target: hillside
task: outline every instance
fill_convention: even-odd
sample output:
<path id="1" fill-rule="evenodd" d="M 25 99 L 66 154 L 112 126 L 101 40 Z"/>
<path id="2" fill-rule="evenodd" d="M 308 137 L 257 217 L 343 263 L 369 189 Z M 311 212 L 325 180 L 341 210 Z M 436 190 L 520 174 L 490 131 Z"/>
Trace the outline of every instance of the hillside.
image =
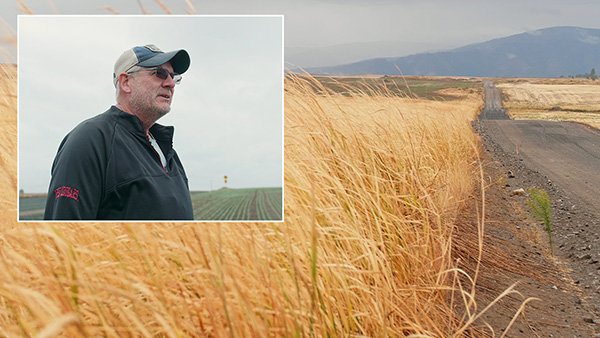
<path id="1" fill-rule="evenodd" d="M 399 75 L 398 67 L 406 75 L 461 76 L 494 77 L 559 77 L 586 73 L 595 67 L 600 69 L 600 29 L 591 29 L 575 27 L 552 27 L 469 45 L 448 51 L 418 54 L 395 58 L 378 58 L 332 67 L 310 68 L 306 71 L 313 74 L 350 75 L 368 74 Z"/>

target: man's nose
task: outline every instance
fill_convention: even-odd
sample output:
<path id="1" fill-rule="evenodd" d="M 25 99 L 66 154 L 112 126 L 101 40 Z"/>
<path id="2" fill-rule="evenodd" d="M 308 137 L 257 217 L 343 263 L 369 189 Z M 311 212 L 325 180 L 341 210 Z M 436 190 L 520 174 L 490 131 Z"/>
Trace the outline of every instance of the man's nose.
<path id="1" fill-rule="evenodd" d="M 170 87 L 170 88 L 175 86 L 175 83 L 171 75 L 167 75 L 167 78 L 163 81 L 162 86 L 165 87 Z"/>

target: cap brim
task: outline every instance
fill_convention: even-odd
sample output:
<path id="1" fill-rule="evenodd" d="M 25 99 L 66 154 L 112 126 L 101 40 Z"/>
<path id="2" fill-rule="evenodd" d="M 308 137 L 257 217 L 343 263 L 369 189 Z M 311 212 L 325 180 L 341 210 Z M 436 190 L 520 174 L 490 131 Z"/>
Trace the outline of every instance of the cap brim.
<path id="1" fill-rule="evenodd" d="M 170 62 L 173 69 L 175 73 L 183 74 L 189 68 L 190 64 L 190 59 L 189 55 L 186 50 L 181 49 L 181 50 L 164 53 L 158 53 L 154 56 L 144 61 L 137 64 L 137 66 L 148 67 L 152 67 L 159 66 L 165 63 Z"/>

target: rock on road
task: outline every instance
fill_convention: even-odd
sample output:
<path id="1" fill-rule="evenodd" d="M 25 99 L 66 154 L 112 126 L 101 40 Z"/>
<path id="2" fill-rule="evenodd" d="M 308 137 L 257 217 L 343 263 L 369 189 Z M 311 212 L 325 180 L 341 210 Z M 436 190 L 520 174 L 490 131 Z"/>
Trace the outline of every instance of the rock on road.
<path id="1" fill-rule="evenodd" d="M 529 120 L 510 120 L 503 108 L 501 90 L 495 87 L 491 81 L 484 81 L 484 93 L 485 105 L 479 117 L 482 123 L 487 124 L 487 129 L 495 131 L 489 136 L 507 153 L 515 153 L 523 159 L 524 165 L 546 175 L 550 181 L 568 191 L 582 203 L 587 203 L 592 210 L 600 210 L 600 131 L 578 123 L 570 122 L 541 121 Z"/>

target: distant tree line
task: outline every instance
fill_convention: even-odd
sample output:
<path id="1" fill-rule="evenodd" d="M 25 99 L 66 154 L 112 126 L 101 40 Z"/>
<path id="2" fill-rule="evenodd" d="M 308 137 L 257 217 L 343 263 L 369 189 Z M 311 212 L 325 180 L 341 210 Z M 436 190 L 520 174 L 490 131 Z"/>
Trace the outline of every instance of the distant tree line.
<path id="1" fill-rule="evenodd" d="M 592 68 L 590 72 L 589 73 L 573 75 L 567 77 L 574 78 L 584 78 L 593 80 L 593 81 L 597 79 L 598 77 L 596 74 L 595 68 Z M 563 77 L 565 76 L 560 76 Z"/>

